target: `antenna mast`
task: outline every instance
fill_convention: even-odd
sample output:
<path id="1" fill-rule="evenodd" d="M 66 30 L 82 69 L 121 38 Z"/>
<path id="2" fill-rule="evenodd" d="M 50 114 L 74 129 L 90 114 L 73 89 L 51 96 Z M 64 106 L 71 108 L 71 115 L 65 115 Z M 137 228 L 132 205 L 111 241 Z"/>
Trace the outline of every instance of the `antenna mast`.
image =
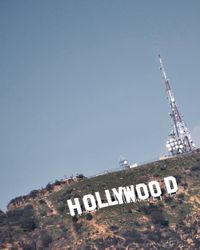
<path id="1" fill-rule="evenodd" d="M 166 146 L 170 154 L 174 156 L 175 155 L 181 154 L 183 153 L 190 152 L 195 149 L 195 145 L 192 140 L 189 132 L 185 124 L 179 111 L 169 83 L 169 79 L 167 77 L 163 62 L 160 55 L 158 55 L 159 59 L 160 67 L 161 74 L 165 84 L 167 94 L 167 98 L 169 102 L 171 111 L 170 114 L 171 119 L 172 117 L 173 125 L 173 130 L 171 134 L 170 132 L 169 138 L 166 143 Z"/>

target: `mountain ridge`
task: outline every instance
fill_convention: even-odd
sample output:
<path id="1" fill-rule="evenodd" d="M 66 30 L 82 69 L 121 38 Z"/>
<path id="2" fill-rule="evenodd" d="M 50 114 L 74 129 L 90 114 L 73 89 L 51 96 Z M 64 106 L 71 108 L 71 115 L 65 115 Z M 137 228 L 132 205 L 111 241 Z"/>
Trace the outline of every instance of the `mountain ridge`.
<path id="1" fill-rule="evenodd" d="M 1 249 L 96 249 L 158 249 L 162 248 L 169 249 L 173 248 L 180 249 L 187 247 L 187 249 L 196 249 L 200 247 L 200 232 L 199 228 L 200 224 L 200 186 L 199 182 L 200 172 L 200 154 L 198 150 L 197 152 L 163 160 L 139 166 L 135 168 L 105 174 L 90 178 L 87 178 L 82 175 L 74 177 L 74 180 L 68 181 L 64 180 L 48 185 L 42 190 L 32 192 L 27 196 L 15 199 L 9 203 L 7 213 L 0 211 L 0 245 Z M 89 193 L 93 194 L 97 191 L 101 193 L 104 200 L 103 190 L 121 186 L 126 186 L 139 183 L 147 183 L 152 180 L 157 180 L 162 183 L 163 178 L 172 175 L 177 179 L 179 190 L 174 196 L 163 195 L 163 200 L 151 199 L 135 203 L 124 204 L 100 209 L 89 213 L 86 210 L 82 215 L 73 217 L 69 214 L 69 210 L 67 204 L 67 200 L 77 197 L 80 198 Z"/>

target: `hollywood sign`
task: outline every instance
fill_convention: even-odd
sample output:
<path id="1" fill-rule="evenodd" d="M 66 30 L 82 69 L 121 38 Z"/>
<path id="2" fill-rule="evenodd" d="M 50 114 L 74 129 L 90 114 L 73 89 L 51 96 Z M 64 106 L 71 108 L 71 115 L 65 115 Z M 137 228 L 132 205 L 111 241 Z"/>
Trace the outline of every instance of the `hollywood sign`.
<path id="1" fill-rule="evenodd" d="M 99 192 L 95 192 L 95 194 L 88 194 L 84 195 L 80 203 L 80 198 L 76 198 L 67 200 L 67 202 L 71 216 L 73 216 L 76 214 L 82 214 L 83 210 L 81 204 L 82 203 L 85 209 L 84 210 L 89 212 L 92 211 L 110 206 L 119 205 L 121 204 L 135 202 L 149 199 L 150 197 L 157 198 L 161 198 L 162 194 L 160 183 L 157 181 L 150 181 L 148 184 L 140 183 L 136 185 L 132 185 L 128 186 L 109 189 L 104 190 L 105 194 L 106 200 L 103 201 Z M 164 178 L 164 185 L 167 193 L 171 195 L 177 192 L 178 188 L 177 182 L 175 177 L 171 176 Z"/>

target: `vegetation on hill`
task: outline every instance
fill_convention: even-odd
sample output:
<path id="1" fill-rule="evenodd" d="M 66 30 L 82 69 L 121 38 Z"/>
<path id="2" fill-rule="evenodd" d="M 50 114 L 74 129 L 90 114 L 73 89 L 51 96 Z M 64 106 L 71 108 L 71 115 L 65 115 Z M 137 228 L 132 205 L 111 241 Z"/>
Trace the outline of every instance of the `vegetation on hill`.
<path id="1" fill-rule="evenodd" d="M 23 202 L 14 204 L 11 202 L 7 213 L 0 212 L 0 249 L 23 249 L 27 250 L 38 249 L 122 249 L 200 249 L 200 153 L 194 153 L 151 163 L 134 168 L 97 176 L 89 179 L 83 177 L 78 180 L 67 184 L 55 183 L 53 187 L 48 186 L 41 192 L 33 192 L 31 196 L 23 196 Z M 166 194 L 160 199 L 145 201 L 114 206 L 100 209 L 90 213 L 84 211 L 83 215 L 71 217 L 68 210 L 67 204 L 67 200 L 75 197 L 82 198 L 82 196 L 89 193 L 93 194 L 98 191 L 103 194 L 104 190 L 116 187 L 134 185 L 140 183 L 147 183 L 152 180 L 157 180 L 162 183 L 163 178 L 171 175 L 175 176 L 178 182 L 179 190 L 175 195 L 171 196 Z M 59 184 L 59 188 L 55 188 Z"/>

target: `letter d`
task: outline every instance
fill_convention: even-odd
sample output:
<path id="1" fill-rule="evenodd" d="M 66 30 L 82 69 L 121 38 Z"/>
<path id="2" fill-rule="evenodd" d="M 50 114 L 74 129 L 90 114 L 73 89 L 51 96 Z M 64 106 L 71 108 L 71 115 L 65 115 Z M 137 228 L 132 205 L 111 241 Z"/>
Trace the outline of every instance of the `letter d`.
<path id="1" fill-rule="evenodd" d="M 168 193 L 171 194 L 177 192 L 178 188 L 177 182 L 175 177 L 171 176 L 167 177 L 165 177 L 164 180 L 166 188 Z"/>

